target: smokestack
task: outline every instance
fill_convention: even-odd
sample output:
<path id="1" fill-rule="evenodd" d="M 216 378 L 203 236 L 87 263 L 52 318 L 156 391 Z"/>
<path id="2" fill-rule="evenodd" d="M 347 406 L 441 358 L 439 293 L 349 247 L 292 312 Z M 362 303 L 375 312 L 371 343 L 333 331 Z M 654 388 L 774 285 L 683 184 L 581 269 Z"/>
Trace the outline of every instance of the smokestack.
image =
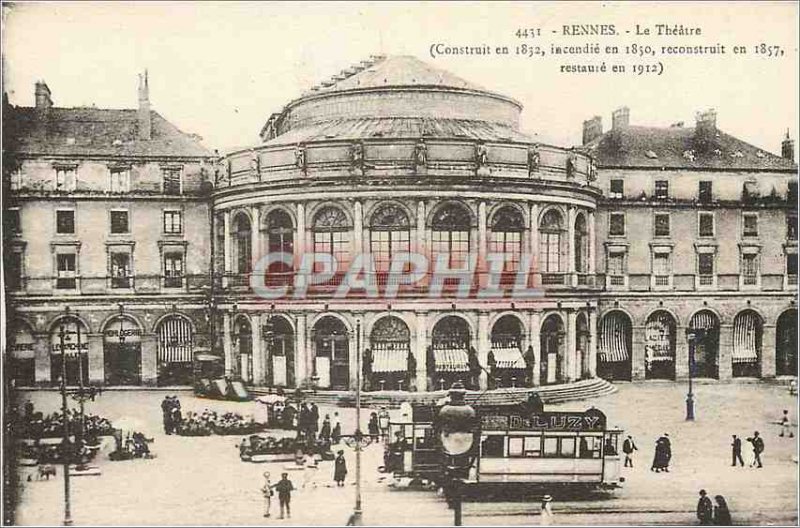
<path id="1" fill-rule="evenodd" d="M 789 134 L 789 130 L 787 128 L 785 137 L 781 144 L 781 156 L 785 159 L 794 162 L 794 141 L 790 138 Z"/>
<path id="2" fill-rule="evenodd" d="M 583 145 L 585 145 L 602 135 L 603 131 L 602 120 L 601 116 L 595 116 L 590 119 L 583 122 Z"/>
<path id="3" fill-rule="evenodd" d="M 139 75 L 138 100 L 139 104 L 138 111 L 138 135 L 140 140 L 150 140 L 152 126 L 150 106 L 149 96 L 148 77 L 147 69 L 145 73 Z"/>
<path id="4" fill-rule="evenodd" d="M 51 108 L 53 104 L 51 97 L 51 92 L 44 80 L 35 82 L 35 109 L 42 111 Z"/>
<path id="5" fill-rule="evenodd" d="M 616 130 L 630 126 L 629 125 L 629 119 L 630 111 L 628 107 L 624 106 L 613 111 L 612 116 L 612 130 Z"/>

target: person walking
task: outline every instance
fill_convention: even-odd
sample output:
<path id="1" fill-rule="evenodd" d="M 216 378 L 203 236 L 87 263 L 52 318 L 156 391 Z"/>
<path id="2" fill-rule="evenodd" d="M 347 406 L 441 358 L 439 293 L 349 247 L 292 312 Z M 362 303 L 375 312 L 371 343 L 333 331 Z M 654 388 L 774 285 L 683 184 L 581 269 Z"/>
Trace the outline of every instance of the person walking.
<path id="1" fill-rule="evenodd" d="M 668 440 L 663 436 L 656 440 L 653 462 L 651 466 L 651 471 L 659 472 L 664 471 L 668 471 L 667 467 L 668 463 L 668 448 L 667 444 Z"/>
<path id="2" fill-rule="evenodd" d="M 270 479 L 270 473 L 266 471 L 263 475 L 265 479 L 265 484 L 261 489 L 262 495 L 264 499 L 264 517 L 270 517 L 271 503 L 271 499 L 274 493 Z"/>
<path id="3" fill-rule="evenodd" d="M 715 495 L 715 502 L 713 514 L 713 524 L 720 526 L 731 526 L 732 522 L 731 515 L 724 497 L 720 495 Z"/>
<path id="4" fill-rule="evenodd" d="M 309 437 L 316 438 L 317 431 L 319 430 L 319 409 L 316 403 L 312 402 L 309 411 L 310 411 L 309 424 L 310 431 L 309 432 Z"/>
<path id="5" fill-rule="evenodd" d="M 368 424 L 368 431 L 371 438 L 373 442 L 377 442 L 379 440 L 380 432 L 379 424 L 377 414 L 378 413 L 372 412 Z"/>
<path id="6" fill-rule="evenodd" d="M 290 504 L 291 500 L 291 492 L 295 489 L 292 483 L 288 478 L 288 473 L 282 473 L 282 479 L 272 487 L 278 492 L 280 511 L 280 519 L 284 519 L 284 515 L 289 518 L 291 518 Z"/>
<path id="7" fill-rule="evenodd" d="M 781 432 L 778 437 L 784 437 L 788 433 L 788 438 L 793 438 L 794 436 L 793 432 L 790 429 L 790 421 L 788 415 L 788 410 L 783 410 L 783 415 L 780 421 L 781 428 Z"/>
<path id="8" fill-rule="evenodd" d="M 696 515 L 701 525 L 711 525 L 713 521 L 713 506 L 711 501 L 707 494 L 705 489 L 701 489 L 699 492 L 700 497 L 698 501 Z"/>
<path id="9" fill-rule="evenodd" d="M 334 412 L 334 416 L 333 420 L 334 424 L 331 434 L 331 440 L 333 444 L 338 444 L 342 435 L 341 430 L 341 425 L 339 417 L 338 412 Z"/>
<path id="10" fill-rule="evenodd" d="M 763 439 L 759 436 L 759 432 L 755 430 L 753 437 L 747 439 L 751 442 L 753 449 L 753 461 L 750 465 L 750 467 L 756 466 L 758 469 L 763 467 L 761 456 L 765 448 Z"/>
<path id="11" fill-rule="evenodd" d="M 732 445 L 731 443 L 732 451 L 732 466 L 736 466 L 737 461 L 740 463 L 741 467 L 744 467 L 744 462 L 742 458 L 741 450 L 742 448 L 741 443 L 741 439 L 736 436 L 738 435 L 732 435 Z"/>
<path id="12" fill-rule="evenodd" d="M 161 403 L 162 416 L 164 432 L 168 435 L 172 434 L 171 417 L 171 409 L 172 403 L 168 394 Z"/>
<path id="13" fill-rule="evenodd" d="M 545 495 L 542 500 L 540 512 L 540 525 L 553 525 L 554 517 L 551 505 L 552 501 L 552 497 L 549 495 Z"/>
<path id="14" fill-rule="evenodd" d="M 324 418 L 319 437 L 323 443 L 330 443 L 331 437 L 331 424 L 329 415 L 326 414 Z"/>
<path id="15" fill-rule="evenodd" d="M 343 450 L 337 451 L 337 456 L 335 460 L 334 471 L 334 479 L 337 487 L 343 487 L 346 476 L 348 472 Z"/>
<path id="16" fill-rule="evenodd" d="M 624 467 L 629 467 L 633 468 L 633 464 L 632 455 L 634 451 L 638 450 L 630 434 L 626 439 L 624 440 L 622 448 L 625 455 L 624 463 Z"/>
<path id="17" fill-rule="evenodd" d="M 173 397 L 171 409 L 171 429 L 173 433 L 178 433 L 182 423 L 182 415 L 180 402 L 177 397 Z"/>

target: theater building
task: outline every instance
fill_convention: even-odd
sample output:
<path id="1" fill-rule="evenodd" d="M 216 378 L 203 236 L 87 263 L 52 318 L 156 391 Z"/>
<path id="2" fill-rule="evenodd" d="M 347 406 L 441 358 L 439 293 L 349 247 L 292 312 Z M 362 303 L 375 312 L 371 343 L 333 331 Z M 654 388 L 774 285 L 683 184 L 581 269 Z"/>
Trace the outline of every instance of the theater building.
<path id="1" fill-rule="evenodd" d="M 688 376 L 690 355 L 694 358 L 693 376 L 712 379 L 763 378 L 797 375 L 797 174 L 793 143 L 787 136 L 782 145 L 782 156 L 776 156 L 727 134 L 717 126 L 714 110 L 698 113 L 695 126 L 648 127 L 631 125 L 629 108 L 614 111 L 611 130 L 604 133 L 600 116 L 584 122 L 582 150 L 596 159 L 600 192 L 596 225 L 598 272 L 605 278 L 598 296 L 599 316 L 598 374 L 613 379 L 678 379 Z"/>
<path id="2" fill-rule="evenodd" d="M 190 383 L 193 355 L 197 348 L 208 348 L 207 312 L 210 226 L 208 199 L 214 157 L 193 136 L 182 132 L 151 108 L 146 76 L 140 79 L 138 109 L 61 108 L 53 105 L 49 88 L 43 81 L 35 84 L 36 107 L 15 107 L 4 101 L 3 167 L 4 201 L 4 262 L 7 299 L 7 370 L 18 385 L 52 384 L 61 378 L 62 349 L 65 353 L 67 382 L 74 385 L 81 375 L 86 383 L 118 385 Z"/>

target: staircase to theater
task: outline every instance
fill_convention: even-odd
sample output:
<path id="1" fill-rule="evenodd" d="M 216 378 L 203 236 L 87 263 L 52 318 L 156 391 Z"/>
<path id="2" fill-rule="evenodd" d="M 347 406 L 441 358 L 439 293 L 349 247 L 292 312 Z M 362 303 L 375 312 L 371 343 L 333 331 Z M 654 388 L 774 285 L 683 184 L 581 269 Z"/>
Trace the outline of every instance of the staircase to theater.
<path id="1" fill-rule="evenodd" d="M 572 383 L 530 388 L 505 388 L 487 391 L 468 391 L 466 398 L 467 403 L 473 404 L 477 401 L 485 405 L 513 404 L 526 400 L 531 392 L 538 392 L 544 403 L 549 404 L 588 400 L 614 393 L 617 387 L 599 377 Z M 363 392 L 361 400 L 362 406 L 395 408 L 405 401 L 413 403 L 434 403 L 447 395 L 447 391 L 415 392 L 390 391 Z M 304 391 L 305 400 L 322 405 L 348 407 L 355 405 L 355 391 L 338 391 L 319 390 L 315 391 Z M 267 394 L 275 389 L 254 388 L 252 392 L 256 396 Z"/>

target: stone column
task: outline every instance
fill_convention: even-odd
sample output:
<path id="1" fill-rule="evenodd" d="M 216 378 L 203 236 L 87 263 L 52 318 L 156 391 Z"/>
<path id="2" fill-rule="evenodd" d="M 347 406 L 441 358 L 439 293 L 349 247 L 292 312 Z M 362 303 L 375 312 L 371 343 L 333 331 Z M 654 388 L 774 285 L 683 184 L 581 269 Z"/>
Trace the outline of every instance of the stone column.
<path id="1" fill-rule="evenodd" d="M 306 233 L 305 210 L 305 204 L 299 201 L 296 205 L 296 230 L 295 232 L 293 248 L 295 264 L 295 269 L 298 269 L 303 253 L 307 251 L 306 244 Z"/>
<path id="2" fill-rule="evenodd" d="M 415 317 L 415 326 L 414 330 L 415 342 L 415 357 L 417 366 L 416 381 L 418 391 L 425 391 L 429 390 L 427 383 L 427 335 L 426 312 L 416 312 Z"/>
<path id="3" fill-rule="evenodd" d="M 566 352 L 564 356 L 563 369 L 567 383 L 575 381 L 578 360 L 576 346 L 576 331 L 577 327 L 576 324 L 577 312 L 572 309 L 567 310 L 566 341 Z"/>
<path id="4" fill-rule="evenodd" d="M 776 325 L 770 324 L 763 324 L 761 355 L 760 361 L 761 363 L 761 378 L 774 378 L 776 374 Z"/>
<path id="5" fill-rule="evenodd" d="M 539 255 L 539 242 L 538 221 L 540 208 L 538 203 L 532 203 L 530 206 L 530 229 L 531 263 L 531 272 L 535 273 L 532 286 L 536 286 L 540 285 L 540 279 L 539 279 L 541 271 L 538 257 Z M 540 344 L 538 342 L 534 345 L 537 350 Z"/>
<path id="6" fill-rule="evenodd" d="M 533 372 L 533 386 L 535 387 L 540 385 L 541 379 L 541 341 L 540 337 L 541 319 L 541 311 L 535 310 L 530 313 L 530 328 L 529 332 L 530 336 L 530 343 L 533 348 L 535 361 Z"/>
<path id="7" fill-rule="evenodd" d="M 354 203 L 354 208 L 353 212 L 354 218 L 354 243 L 353 248 L 354 252 L 353 259 L 357 255 L 363 254 L 363 239 L 364 235 L 363 228 L 363 206 L 360 200 L 356 200 Z"/>
<path id="8" fill-rule="evenodd" d="M 486 259 L 488 244 L 487 217 L 487 208 L 485 200 L 478 203 L 478 259 L 477 263 L 478 283 L 483 288 L 488 282 L 487 272 L 488 270 Z"/>
<path id="9" fill-rule="evenodd" d="M 231 332 L 231 318 L 230 313 L 226 311 L 223 315 L 223 345 L 225 360 L 225 375 L 230 376 L 236 370 L 233 364 L 234 359 L 233 356 L 233 348 Z"/>
<path id="10" fill-rule="evenodd" d="M 719 380 L 730 380 L 732 376 L 732 360 L 733 338 L 733 324 L 721 324 L 720 326 L 718 363 L 719 375 Z"/>
<path id="11" fill-rule="evenodd" d="M 88 345 L 87 357 L 88 361 L 88 378 L 91 383 L 101 383 L 105 381 L 104 364 L 104 348 L 103 333 L 83 335 L 81 335 L 81 339 L 87 339 Z M 141 365 L 142 382 L 145 383 L 145 369 L 144 346 L 142 346 Z"/>
<path id="12" fill-rule="evenodd" d="M 50 335 L 46 333 L 34 333 L 34 346 L 35 383 L 38 385 L 49 385 L 51 381 L 51 348 Z"/>
<path id="13" fill-rule="evenodd" d="M 589 339 L 588 362 L 588 371 L 587 373 L 590 378 L 595 378 L 597 374 L 597 357 L 598 339 L 597 322 L 598 324 L 597 315 L 597 309 L 592 307 L 589 311 Z"/>
<path id="14" fill-rule="evenodd" d="M 223 213 L 223 231 L 224 241 L 223 245 L 224 261 L 224 271 L 222 283 L 223 287 L 227 287 L 230 275 L 232 271 L 232 262 L 231 258 L 232 244 L 230 233 L 231 223 L 231 214 L 230 210 L 225 210 Z"/>
<path id="15" fill-rule="evenodd" d="M 295 353 L 294 370 L 295 383 L 298 388 L 310 377 L 310 371 L 307 370 L 307 366 L 310 362 L 308 358 L 311 356 L 310 349 L 308 345 L 307 326 L 307 317 L 305 313 L 301 313 L 296 316 Z"/>
<path id="16" fill-rule="evenodd" d="M 430 249 L 426 243 L 426 221 L 425 223 L 426 209 L 425 202 L 422 200 L 417 201 L 416 216 L 416 226 L 415 249 L 418 255 L 424 255 L 427 259 L 431 259 Z M 426 275 L 422 280 L 417 283 L 420 285 L 428 285 L 428 276 Z M 427 390 L 426 384 L 418 385 L 418 390 L 422 391 Z M 429 262 L 429 269 L 432 269 L 433 262 Z M 418 364 L 419 365 L 419 358 L 417 358 Z"/>
<path id="17" fill-rule="evenodd" d="M 261 314 L 256 313 L 251 316 L 251 332 L 252 350 L 253 372 L 253 385 L 264 385 L 265 377 L 265 363 L 262 350 L 262 341 L 261 337 L 262 319 Z"/>
<path id="18" fill-rule="evenodd" d="M 645 358 L 646 336 L 645 326 L 637 326 L 635 325 L 631 327 L 632 334 L 631 359 L 631 377 L 633 381 L 643 380 L 646 378 L 645 365 Z"/>
<path id="19" fill-rule="evenodd" d="M 485 311 L 478 311 L 478 332 L 477 341 L 478 345 L 477 349 L 479 362 L 484 368 L 488 370 L 488 355 L 491 344 L 489 322 L 489 313 Z M 485 390 L 488 386 L 488 376 L 485 370 L 482 370 L 479 377 L 480 390 Z"/>
<path id="20" fill-rule="evenodd" d="M 157 335 L 154 333 L 143 333 L 141 337 L 141 365 L 142 385 L 157 386 L 158 370 L 158 352 Z"/>
<path id="21" fill-rule="evenodd" d="M 566 269 L 569 274 L 569 282 L 573 287 L 577 285 L 577 280 L 575 264 L 575 256 L 576 252 L 575 243 L 575 230 L 576 208 L 571 205 L 568 209 L 568 227 L 567 231 L 568 243 L 568 253 L 567 258 L 568 260 Z"/>
<path id="22" fill-rule="evenodd" d="M 587 272 L 591 275 L 594 275 L 596 268 L 596 251 L 595 214 L 594 210 L 588 213 L 588 220 L 587 224 L 588 234 L 588 268 Z M 594 280 L 593 278 L 589 280 Z"/>
<path id="23" fill-rule="evenodd" d="M 688 363 L 689 359 L 689 343 L 685 333 L 686 327 L 679 324 L 676 328 L 675 342 L 676 340 L 675 355 L 675 368 L 676 380 L 684 380 L 688 379 L 689 371 Z"/>
<path id="24" fill-rule="evenodd" d="M 251 208 L 252 223 L 251 228 L 251 270 L 255 268 L 255 263 L 262 258 L 261 235 L 261 212 L 260 207 L 256 206 Z"/>

